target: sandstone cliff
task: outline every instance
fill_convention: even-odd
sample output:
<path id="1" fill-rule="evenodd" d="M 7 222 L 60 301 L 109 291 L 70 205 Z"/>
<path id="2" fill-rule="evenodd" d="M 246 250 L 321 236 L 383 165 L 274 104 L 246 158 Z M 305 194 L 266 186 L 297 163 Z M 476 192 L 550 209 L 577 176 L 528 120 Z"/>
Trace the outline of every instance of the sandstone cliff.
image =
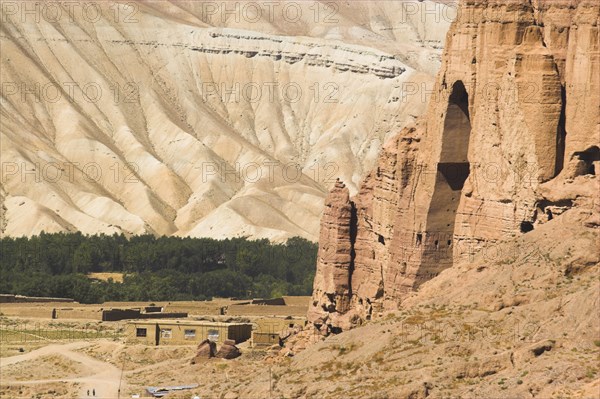
<path id="1" fill-rule="evenodd" d="M 350 199 L 340 185 L 331 193 L 328 202 L 338 207 L 323 218 L 315 288 L 309 318 L 323 334 L 349 328 L 389 310 L 397 309 L 407 294 L 453 265 L 470 262 L 477 253 L 494 253 L 501 242 L 529 232 L 571 207 L 597 208 L 600 132 L 599 95 L 600 91 L 599 22 L 600 5 L 594 1 L 538 1 L 462 0 L 459 6 L 459 13 L 448 34 L 441 67 L 434 87 L 425 87 L 417 94 L 430 100 L 428 112 L 415 126 L 403 130 L 385 146 L 374 169 L 364 180 L 357 196 Z M 355 224 L 348 226 L 348 217 L 336 209 L 355 209 Z M 323 276 L 337 277 L 335 285 Z M 356 230 L 355 237 L 342 233 Z"/>

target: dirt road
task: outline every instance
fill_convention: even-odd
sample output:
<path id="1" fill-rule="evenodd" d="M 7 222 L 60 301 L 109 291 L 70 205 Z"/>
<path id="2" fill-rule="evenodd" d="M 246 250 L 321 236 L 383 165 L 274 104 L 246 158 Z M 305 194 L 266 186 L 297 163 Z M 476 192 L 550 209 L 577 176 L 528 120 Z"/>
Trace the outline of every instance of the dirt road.
<path id="1" fill-rule="evenodd" d="M 31 384 L 55 382 L 75 382 L 80 384 L 81 388 L 79 398 L 93 398 L 92 393 L 95 388 L 95 398 L 104 399 L 116 399 L 119 395 L 119 386 L 121 375 L 121 370 L 109 363 L 98 360 L 82 353 L 75 351 L 90 345 L 88 342 L 76 342 L 62 345 L 55 344 L 49 345 L 26 354 L 4 358 L 0 358 L 0 368 L 4 368 L 20 362 L 33 360 L 40 357 L 54 354 L 63 356 L 73 361 L 81 363 L 84 368 L 91 373 L 83 377 L 48 380 L 26 381 L 6 380 L 2 379 L 1 383 L 5 385 L 20 384 Z M 90 396 L 86 395 L 89 389 Z"/>

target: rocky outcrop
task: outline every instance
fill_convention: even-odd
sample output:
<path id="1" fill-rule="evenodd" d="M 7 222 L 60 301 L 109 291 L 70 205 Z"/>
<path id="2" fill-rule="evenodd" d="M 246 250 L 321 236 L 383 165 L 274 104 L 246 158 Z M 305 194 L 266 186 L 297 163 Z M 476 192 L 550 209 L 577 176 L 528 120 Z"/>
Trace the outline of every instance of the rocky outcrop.
<path id="1" fill-rule="evenodd" d="M 319 326 L 328 324 L 328 314 L 334 313 L 345 314 L 349 309 L 350 299 L 352 295 L 351 283 L 354 266 L 354 250 L 355 230 L 352 226 L 356 226 L 356 209 L 350 199 L 349 189 L 338 179 L 325 202 L 325 207 L 322 219 L 319 242 L 324 243 L 319 247 L 318 262 L 321 267 L 320 272 L 316 275 L 313 296 L 313 303 L 308 317 Z"/>
<path id="2" fill-rule="evenodd" d="M 191 50 L 209 53 L 222 54 L 234 53 L 243 55 L 249 58 L 258 57 L 268 57 L 276 61 L 282 61 L 290 64 L 305 61 L 307 65 L 331 68 L 340 72 L 348 72 L 363 74 L 372 74 L 383 79 L 388 79 L 400 76 L 407 68 L 397 59 L 391 55 L 356 46 L 324 45 L 317 41 L 310 41 L 306 39 L 302 41 L 295 41 L 285 37 L 270 37 L 258 35 L 225 34 L 217 32 L 213 32 L 209 34 L 216 42 L 207 41 L 207 45 L 198 47 L 194 46 L 190 47 Z M 232 39 L 238 48 L 232 48 L 231 43 Z M 294 49 L 292 51 L 283 49 Z"/>
<path id="3" fill-rule="evenodd" d="M 184 42 L 167 42 L 163 40 L 153 40 L 137 41 L 125 39 L 107 41 L 114 45 L 159 48 L 173 48 L 215 55 L 241 55 L 247 58 L 265 57 L 290 64 L 304 62 L 309 66 L 331 68 L 338 72 L 348 72 L 362 74 L 371 74 L 383 79 L 391 79 L 399 76 L 407 70 L 406 66 L 395 56 L 361 46 L 345 45 L 334 45 L 315 40 L 296 41 L 284 36 L 277 36 L 273 37 L 261 35 L 237 34 L 226 34 L 218 32 L 207 32 L 200 36 L 203 45 L 195 45 Z M 50 39 L 51 42 L 71 42 L 66 39 Z M 76 42 L 89 42 L 89 39 L 81 39 Z"/>
<path id="4" fill-rule="evenodd" d="M 399 307 L 405 295 L 458 262 L 469 262 L 475 254 L 484 251 L 492 253 L 500 241 L 528 232 L 570 207 L 593 202 L 598 183 L 597 176 L 600 143 L 598 29 L 600 5 L 593 1 L 538 1 L 462 0 L 456 20 L 449 31 L 441 68 L 435 86 L 426 88 L 430 101 L 428 113 L 415 126 L 405 129 L 383 149 L 375 169 L 365 179 L 357 196 L 351 199 L 338 183 L 328 198 L 328 204 L 338 204 L 338 208 L 328 207 L 322 220 L 320 255 L 333 249 L 337 263 L 319 255 L 312 304 L 308 317 L 322 333 L 337 332 Z M 348 209 L 356 209 L 356 222 L 349 225 Z M 332 270 L 340 271 L 336 284 L 331 285 Z M 356 236 L 332 233 L 355 230 Z M 569 183 L 585 174 L 579 185 Z"/>

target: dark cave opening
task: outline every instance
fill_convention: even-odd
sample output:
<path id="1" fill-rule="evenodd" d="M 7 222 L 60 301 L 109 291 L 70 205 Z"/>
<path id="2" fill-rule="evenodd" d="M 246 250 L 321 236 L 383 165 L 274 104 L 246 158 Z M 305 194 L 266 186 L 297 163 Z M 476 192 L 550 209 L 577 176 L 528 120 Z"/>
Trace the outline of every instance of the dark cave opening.
<path id="1" fill-rule="evenodd" d="M 464 85 L 460 80 L 453 85 L 449 99 L 442 137 L 442 145 L 440 157 L 437 167 L 435 185 L 427 219 L 427 229 L 426 240 L 431 241 L 425 244 L 423 255 L 423 261 L 436 269 L 431 272 L 438 272 L 452 265 L 452 252 L 451 245 L 454 240 L 455 222 L 463 188 L 470 173 L 470 166 L 468 155 L 471 128 L 469 110 L 469 98 Z M 448 242 L 448 246 L 440 246 L 439 242 Z"/>
<path id="2" fill-rule="evenodd" d="M 596 165 L 600 160 L 600 148 L 597 146 L 593 146 L 583 151 L 574 153 L 573 157 L 577 159 L 579 164 L 577 170 L 577 175 L 596 175 Z"/>
<path id="3" fill-rule="evenodd" d="M 561 111 L 557 128 L 556 147 L 555 174 L 554 172 L 555 177 L 561 172 L 564 166 L 564 162 L 566 141 L 566 134 L 567 136 L 566 127 L 566 94 L 565 87 L 561 85 L 561 101 L 562 99 Z"/>
<path id="4" fill-rule="evenodd" d="M 520 230 L 522 233 L 526 233 L 534 230 L 534 228 L 533 223 L 532 223 L 528 221 L 522 221 L 520 224 Z"/>

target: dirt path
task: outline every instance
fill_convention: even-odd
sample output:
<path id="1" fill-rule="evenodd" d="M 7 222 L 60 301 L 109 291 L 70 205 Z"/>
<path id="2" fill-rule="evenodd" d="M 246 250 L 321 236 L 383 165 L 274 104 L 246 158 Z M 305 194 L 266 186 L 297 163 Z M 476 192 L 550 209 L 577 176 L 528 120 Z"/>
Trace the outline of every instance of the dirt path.
<path id="1" fill-rule="evenodd" d="M 62 345 L 52 344 L 23 355 L 14 356 L 6 358 L 0 358 L 0 368 L 25 361 L 33 360 L 42 356 L 53 354 L 61 355 L 72 360 L 80 363 L 92 373 L 89 376 L 81 377 L 51 380 L 25 381 L 3 380 L 2 384 L 12 385 L 13 384 L 27 384 L 57 382 L 75 382 L 81 384 L 81 389 L 79 398 L 92 398 L 92 390 L 95 389 L 95 398 L 104 399 L 114 399 L 118 398 L 118 393 L 121 376 L 121 370 L 109 363 L 98 360 L 82 353 L 75 351 L 90 345 L 90 343 L 81 341 Z M 89 389 L 90 396 L 86 395 Z"/>

